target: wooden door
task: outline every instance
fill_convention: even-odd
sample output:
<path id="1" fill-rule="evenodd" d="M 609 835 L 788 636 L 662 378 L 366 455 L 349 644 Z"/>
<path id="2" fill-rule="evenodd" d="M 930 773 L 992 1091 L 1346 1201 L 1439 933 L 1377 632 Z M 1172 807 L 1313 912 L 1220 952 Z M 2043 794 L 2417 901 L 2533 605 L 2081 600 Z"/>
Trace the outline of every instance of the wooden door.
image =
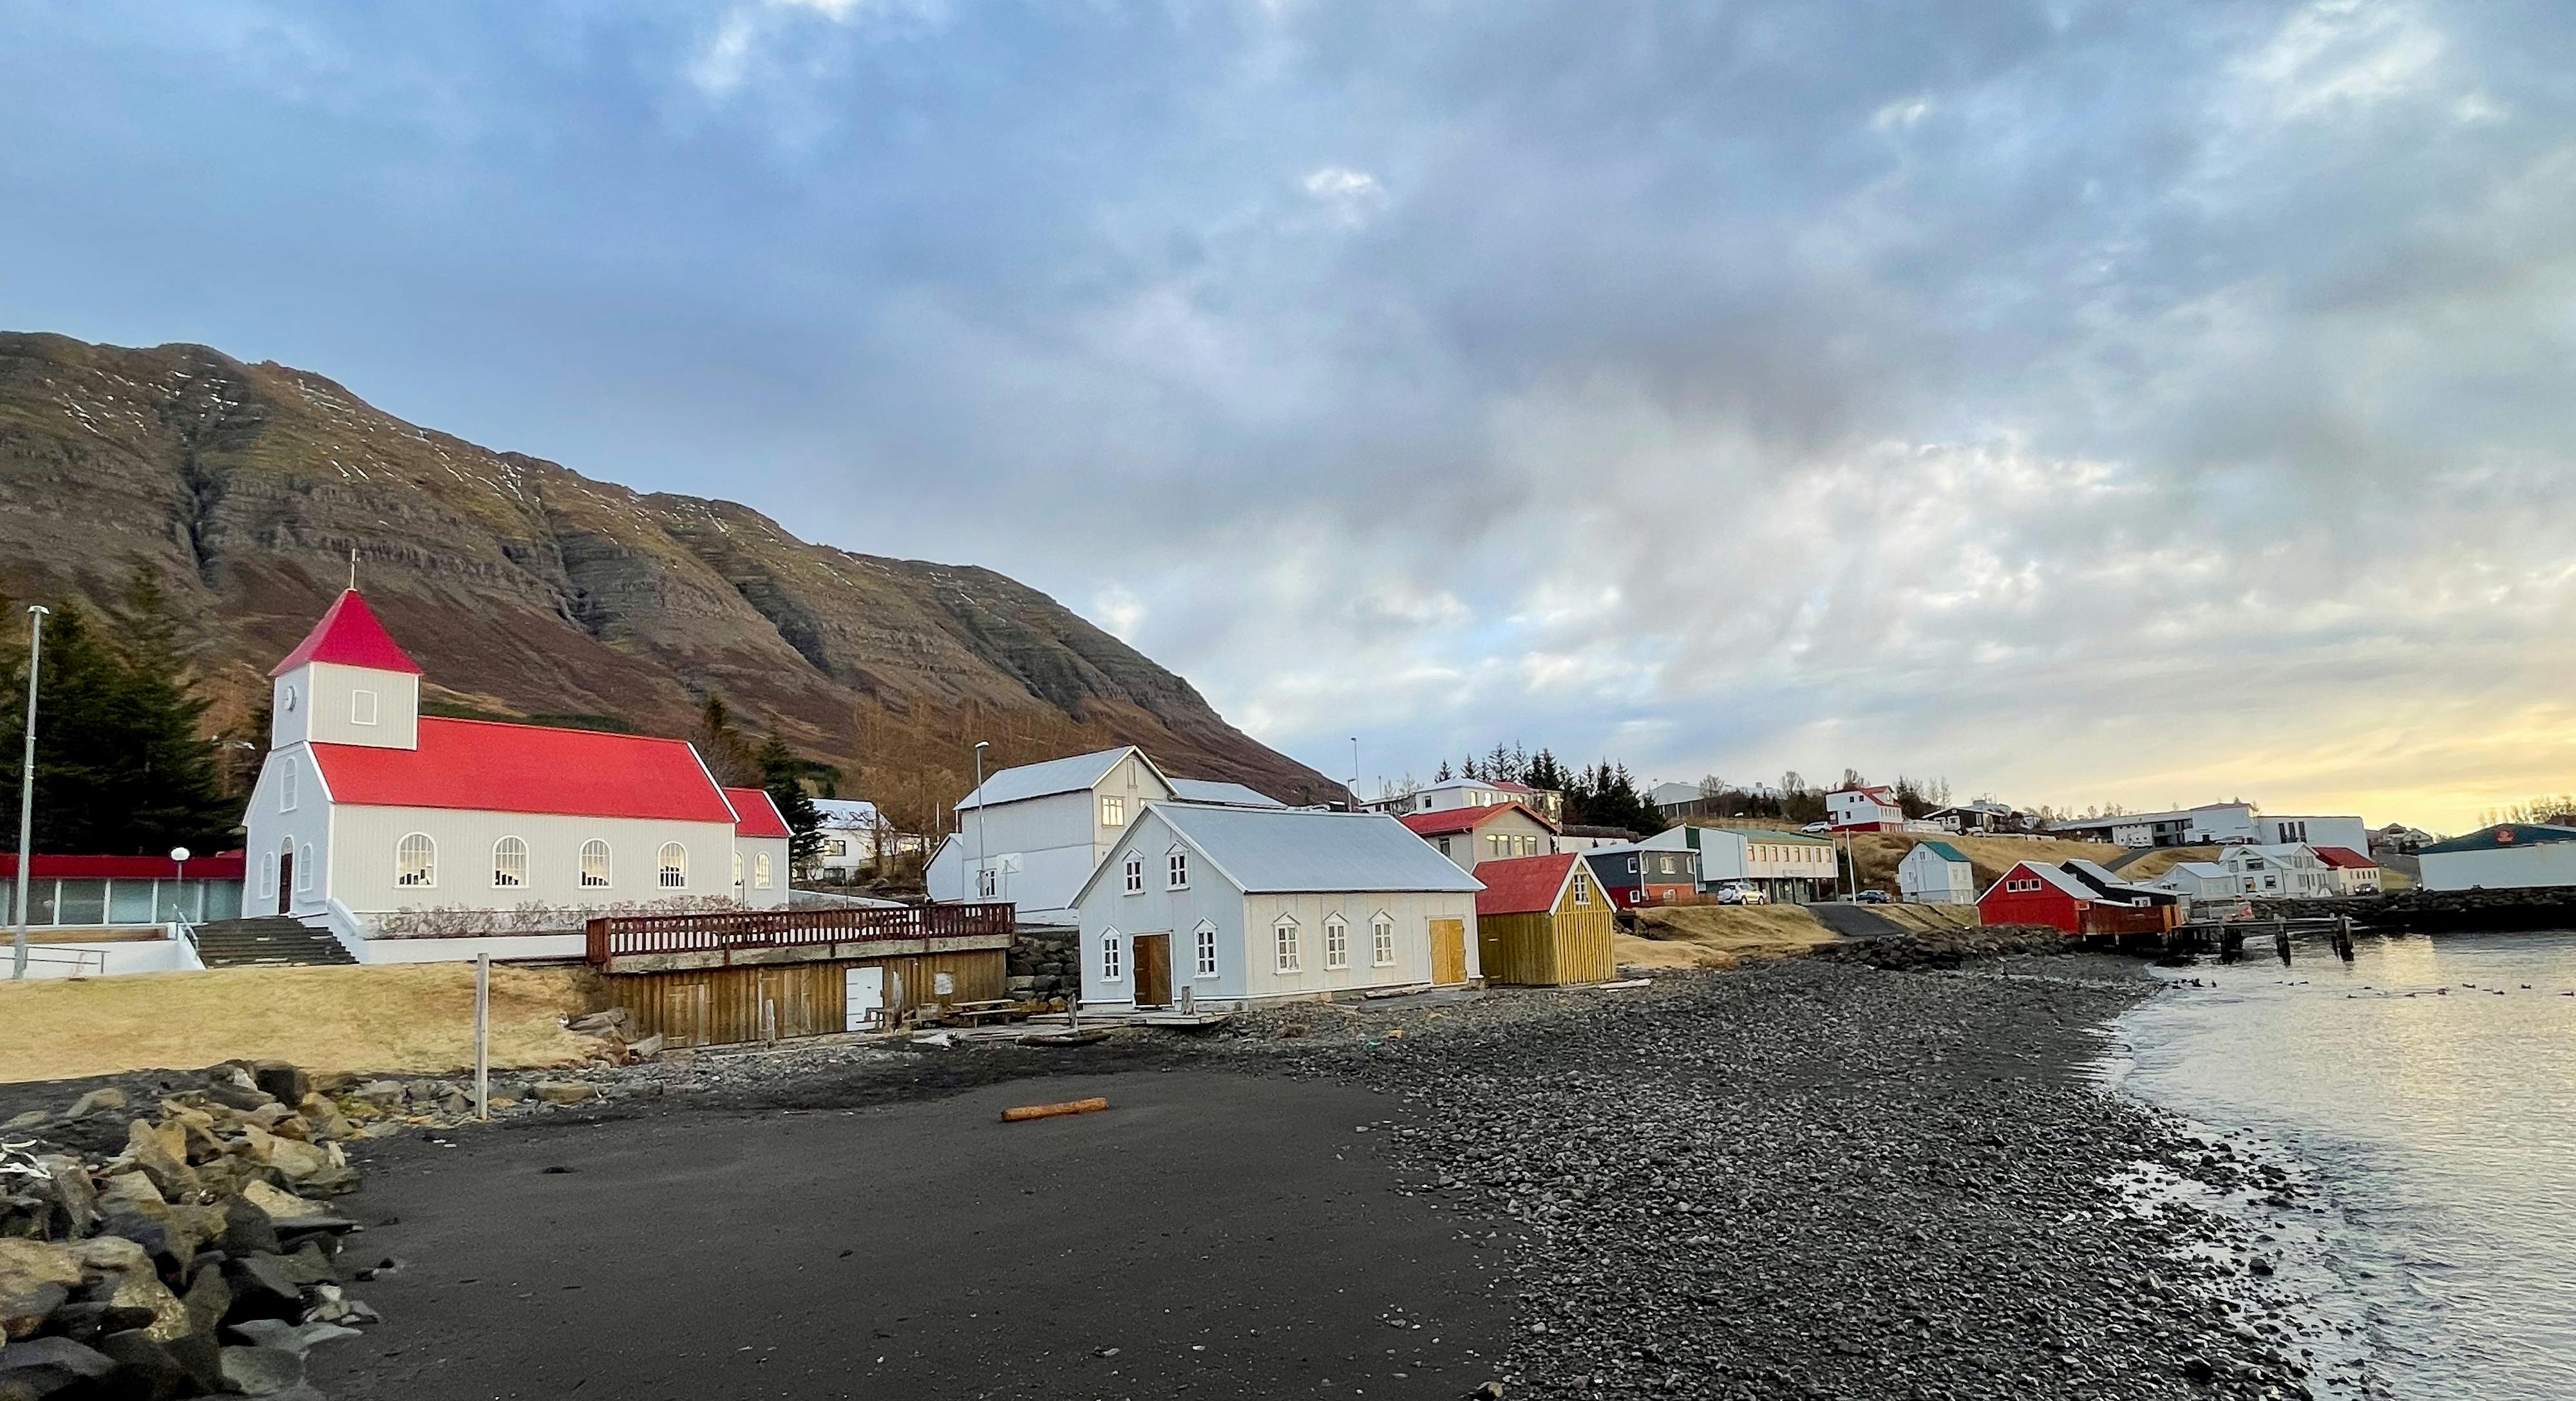
<path id="1" fill-rule="evenodd" d="M 1463 920 L 1429 920 L 1429 931 L 1432 981 L 1436 984 L 1460 984 L 1467 979 Z"/>
<path id="2" fill-rule="evenodd" d="M 294 848 L 291 842 L 284 846 L 280 854 L 277 914 L 286 915 L 291 913 L 294 884 Z"/>
<path id="3" fill-rule="evenodd" d="M 1172 1000 L 1171 937 L 1168 933 L 1136 935 L 1132 942 L 1136 1004 L 1146 1006 L 1167 1006 Z"/>

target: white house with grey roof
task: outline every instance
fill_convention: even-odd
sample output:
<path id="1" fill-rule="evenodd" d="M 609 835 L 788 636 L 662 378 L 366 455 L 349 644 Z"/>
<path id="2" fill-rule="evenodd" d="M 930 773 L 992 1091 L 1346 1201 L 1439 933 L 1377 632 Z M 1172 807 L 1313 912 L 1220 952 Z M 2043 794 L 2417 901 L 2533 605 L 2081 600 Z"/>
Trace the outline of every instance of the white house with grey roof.
<path id="1" fill-rule="evenodd" d="M 1114 1009 L 1171 1006 L 1224 1009 L 1401 987 L 1466 984 L 1480 977 L 1474 899 L 1482 884 L 1386 814 L 1154 802 L 1131 823 L 1073 899 L 1080 930 L 1083 1004 Z"/>
<path id="2" fill-rule="evenodd" d="M 1283 805 L 1239 783 L 1169 778 L 1140 748 L 1129 746 L 1000 770 L 956 804 L 956 826 L 933 854 L 924 877 L 933 901 L 1001 900 L 1014 903 L 1024 923 L 1071 923 L 1073 897 L 1129 826 L 1149 804 L 1174 801 L 1276 809 Z"/>

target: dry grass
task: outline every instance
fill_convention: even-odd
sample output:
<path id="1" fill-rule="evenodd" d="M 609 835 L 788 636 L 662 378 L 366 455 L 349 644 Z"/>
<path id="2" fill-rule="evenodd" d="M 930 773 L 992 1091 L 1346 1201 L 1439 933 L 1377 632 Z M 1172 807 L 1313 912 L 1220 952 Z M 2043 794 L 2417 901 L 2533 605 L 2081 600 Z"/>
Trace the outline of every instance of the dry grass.
<path id="1" fill-rule="evenodd" d="M 1817 945 L 1835 942 L 1837 938 L 1802 907 L 1791 905 L 1739 906 L 1656 907 L 1636 912 L 1639 934 L 1616 936 L 1614 955 L 1619 964 L 1647 968 L 1727 968 L 1743 963 L 1799 956 Z"/>
<path id="2" fill-rule="evenodd" d="M 1892 903 L 1868 907 L 1872 912 L 1915 933 L 1930 933 L 1981 926 L 1981 920 L 1975 905 L 1952 905 Z"/>
<path id="3" fill-rule="evenodd" d="M 0 1081 L 52 1080 L 155 1068 L 195 1068 L 234 1058 L 277 1058 L 318 1070 L 445 1072 L 472 1065 L 472 970 L 466 963 L 385 966 L 250 968 L 0 984 Z M 596 1041 L 562 1031 L 559 1020 L 599 1006 L 597 978 L 586 970 L 495 968 L 492 977 L 492 1063 L 497 1067 L 533 1068 L 579 1064 Z"/>
<path id="4" fill-rule="evenodd" d="M 1897 893 L 1896 867 L 1917 843 L 1933 840 L 1946 841 L 1969 859 L 1980 891 L 2021 860 L 2056 862 L 2086 858 L 2106 865 L 2125 851 L 2111 844 L 2024 837 L 1957 836 L 1905 833 L 1864 833 L 1850 839 L 1861 885 Z"/>
<path id="5" fill-rule="evenodd" d="M 2161 848 L 2150 850 L 2128 866 L 2120 868 L 2116 873 L 2124 880 L 2143 883 L 2161 877 L 2177 865 L 2187 861 L 2217 861 L 2223 853 L 2216 845 L 2191 847 Z"/>

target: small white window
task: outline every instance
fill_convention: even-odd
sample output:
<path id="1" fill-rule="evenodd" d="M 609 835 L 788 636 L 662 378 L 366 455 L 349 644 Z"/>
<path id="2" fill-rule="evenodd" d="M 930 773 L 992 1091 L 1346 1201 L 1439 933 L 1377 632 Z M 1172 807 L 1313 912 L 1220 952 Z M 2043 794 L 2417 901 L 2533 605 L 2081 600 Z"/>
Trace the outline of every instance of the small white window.
<path id="1" fill-rule="evenodd" d="M 1101 825 L 1108 827 L 1122 827 L 1126 821 L 1126 806 L 1124 797 L 1117 795 L 1103 795 L 1100 799 Z"/>
<path id="2" fill-rule="evenodd" d="M 1394 928 L 1392 917 L 1384 912 L 1380 912 L 1372 918 L 1373 955 L 1374 965 L 1380 967 L 1392 966 L 1396 962 Z"/>
<path id="3" fill-rule="evenodd" d="M 1327 918 L 1324 925 L 1325 947 L 1325 967 L 1331 970 L 1347 969 L 1349 965 L 1349 944 L 1347 923 L 1336 913 Z"/>
<path id="4" fill-rule="evenodd" d="M 754 889 L 770 889 L 772 884 L 771 858 L 767 852 L 755 853 L 753 865 Z"/>
<path id="5" fill-rule="evenodd" d="M 995 868 L 988 866 L 979 870 L 977 883 L 979 899 L 990 900 L 996 898 L 998 885 L 998 874 Z"/>
<path id="6" fill-rule="evenodd" d="M 1195 932 L 1196 955 L 1196 976 L 1200 978 L 1213 978 L 1218 976 L 1217 931 L 1212 924 L 1202 923 Z"/>
<path id="7" fill-rule="evenodd" d="M 687 882 L 687 862 L 685 847 L 676 841 L 662 844 L 658 854 L 657 867 L 657 884 L 661 889 L 685 889 Z"/>
<path id="8" fill-rule="evenodd" d="M 743 854 L 737 849 L 732 855 L 732 884 L 738 889 L 744 885 L 745 870 Z"/>
<path id="9" fill-rule="evenodd" d="M 260 881 L 260 892 L 262 896 L 273 897 L 277 891 L 277 856 L 273 853 L 263 855 L 262 859 Z"/>
<path id="10" fill-rule="evenodd" d="M 398 842 L 396 886 L 407 888 L 431 887 L 435 885 L 435 845 L 430 837 L 422 833 L 410 833 Z"/>
<path id="11" fill-rule="evenodd" d="M 579 863 L 579 885 L 586 888 L 604 888 L 611 884 L 610 846 L 603 840 L 594 839 L 585 843 L 580 852 Z"/>
<path id="12" fill-rule="evenodd" d="M 351 720 L 354 725 L 372 726 L 378 724 L 378 694 L 371 689 L 355 689 L 351 695 Z"/>
<path id="13" fill-rule="evenodd" d="M 1282 916 L 1274 925 L 1274 941 L 1277 972 L 1282 973 L 1293 973 L 1301 970 L 1302 964 L 1298 924 L 1292 917 Z"/>
<path id="14" fill-rule="evenodd" d="M 1119 982 L 1122 978 L 1122 938 L 1115 929 L 1103 932 L 1100 954 L 1101 977 L 1104 982 Z"/>
<path id="15" fill-rule="evenodd" d="M 1572 875 L 1571 884 L 1572 902 L 1579 907 L 1588 907 L 1591 903 L 1591 884 L 1579 868 Z"/>
<path id="16" fill-rule="evenodd" d="M 1123 866 L 1124 892 L 1131 895 L 1141 894 L 1145 888 L 1145 864 L 1141 855 L 1132 853 L 1127 858 Z"/>
<path id="17" fill-rule="evenodd" d="M 1175 848 L 1167 855 L 1167 871 L 1168 889 L 1186 889 L 1189 885 L 1189 868 L 1187 851 Z"/>
<path id="18" fill-rule="evenodd" d="M 514 836 L 508 836 L 497 840 L 493 850 L 493 867 L 492 884 L 499 888 L 518 888 L 526 886 L 528 878 L 528 848 L 523 840 Z"/>
<path id="19" fill-rule="evenodd" d="M 297 707 L 298 699 L 297 688 L 291 684 L 283 687 L 283 701 L 282 708 L 287 712 L 293 712 Z"/>
<path id="20" fill-rule="evenodd" d="M 299 891 L 311 891 L 314 883 L 314 853 L 311 843 L 300 844 L 296 857 L 296 886 Z"/>
<path id="21" fill-rule="evenodd" d="M 299 763 L 291 753 L 280 757 L 279 809 L 283 812 L 295 810 L 298 802 L 299 780 Z"/>

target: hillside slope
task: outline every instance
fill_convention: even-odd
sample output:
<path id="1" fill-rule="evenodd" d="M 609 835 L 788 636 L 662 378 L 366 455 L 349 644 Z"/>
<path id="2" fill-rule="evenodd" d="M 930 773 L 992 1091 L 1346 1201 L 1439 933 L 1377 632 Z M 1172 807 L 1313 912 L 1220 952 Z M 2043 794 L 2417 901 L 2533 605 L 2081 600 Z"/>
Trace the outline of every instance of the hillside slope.
<path id="1" fill-rule="evenodd" d="M 272 364 L 247 365 L 200 346 L 117 349 L 50 335 L 0 333 L 0 591 L 21 600 L 112 599 L 138 564 L 153 569 L 185 615 L 221 724 L 238 726 L 265 697 L 263 677 L 343 585 L 354 549 L 369 598 L 428 672 L 425 699 L 500 715 L 603 714 L 651 732 L 688 734 L 708 693 L 845 773 L 843 790 L 877 797 L 914 822 L 933 822 L 971 783 L 969 745 L 990 738 L 999 765 L 1116 743 L 1139 743 L 1177 774 L 1242 781 L 1290 802 L 1324 796 L 1331 782 L 1227 725 L 1189 684 L 1038 592 L 987 569 L 871 557 L 811 544 L 733 502 L 637 492 L 533 458 L 481 447 L 386 415 L 322 376 Z"/>

